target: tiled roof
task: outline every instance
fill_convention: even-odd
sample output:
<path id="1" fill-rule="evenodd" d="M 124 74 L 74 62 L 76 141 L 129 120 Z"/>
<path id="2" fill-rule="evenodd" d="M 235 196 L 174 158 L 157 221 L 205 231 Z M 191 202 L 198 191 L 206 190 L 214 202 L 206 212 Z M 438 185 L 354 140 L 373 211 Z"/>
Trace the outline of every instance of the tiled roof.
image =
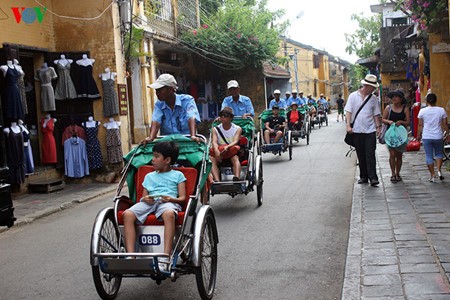
<path id="1" fill-rule="evenodd" d="M 291 76 L 289 72 L 280 66 L 276 64 L 273 64 L 265 62 L 264 64 L 263 62 L 263 73 L 266 77 L 275 78 L 291 78 Z"/>

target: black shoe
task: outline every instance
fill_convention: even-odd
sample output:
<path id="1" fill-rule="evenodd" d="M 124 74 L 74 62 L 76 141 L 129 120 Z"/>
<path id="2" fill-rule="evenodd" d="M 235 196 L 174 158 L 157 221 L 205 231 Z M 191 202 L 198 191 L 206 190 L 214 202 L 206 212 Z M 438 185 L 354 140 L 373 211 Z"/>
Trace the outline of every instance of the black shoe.
<path id="1" fill-rule="evenodd" d="M 359 184 L 363 184 L 368 183 L 368 179 L 360 178 L 362 179 L 359 179 L 357 183 Z"/>
<path id="2" fill-rule="evenodd" d="M 233 179 L 233 181 L 240 181 L 240 178 L 236 176 L 234 176 Z"/>
<path id="3" fill-rule="evenodd" d="M 379 181 L 376 179 L 372 180 L 371 179 L 370 184 L 371 186 L 375 186 L 379 185 Z"/>

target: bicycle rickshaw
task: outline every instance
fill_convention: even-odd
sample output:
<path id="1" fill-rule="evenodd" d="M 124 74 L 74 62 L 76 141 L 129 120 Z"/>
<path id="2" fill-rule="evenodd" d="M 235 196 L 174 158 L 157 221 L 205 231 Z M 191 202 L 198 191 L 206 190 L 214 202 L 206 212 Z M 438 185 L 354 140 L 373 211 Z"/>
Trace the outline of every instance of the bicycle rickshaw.
<path id="1" fill-rule="evenodd" d="M 215 218 L 212 208 L 208 205 L 201 205 L 207 202 L 207 178 L 211 169 L 211 162 L 209 161 L 207 143 L 205 137 L 198 135 L 202 140 L 200 144 L 182 135 L 173 135 L 164 137 L 159 137 L 157 141 L 138 146 L 124 157 L 126 163 L 114 199 L 114 207 L 105 208 L 99 212 L 94 223 L 91 239 L 90 261 L 96 290 L 102 299 L 114 299 L 118 293 L 123 277 L 150 277 L 159 285 L 163 280 L 168 279 L 175 281 L 181 275 L 195 273 L 198 291 L 202 299 L 212 299 L 215 287 L 217 267 L 217 251 L 218 237 Z M 186 194 L 190 195 L 183 205 L 183 211 L 179 212 L 176 222 L 176 230 L 173 249 L 170 255 L 164 254 L 164 224 L 156 219 L 154 214 L 149 215 L 143 225 L 137 226 L 136 230 L 137 236 L 135 253 L 126 253 L 124 246 L 123 212 L 134 204 L 141 197 L 143 189 L 142 182 L 146 174 L 153 171 L 151 164 L 153 144 L 160 141 L 175 141 L 179 148 L 179 156 L 177 162 L 181 166 L 174 168 L 184 173 L 186 179 Z M 166 270 L 159 268 L 159 260 L 163 258 L 169 258 L 169 264 Z M 126 180 L 130 196 L 121 195 L 121 190 Z M 126 259 L 132 256 L 136 259 Z"/>
<path id="2" fill-rule="evenodd" d="M 264 141 L 263 136 L 265 125 L 264 125 L 268 118 L 268 117 L 272 116 L 272 111 L 267 109 L 259 115 L 260 123 L 260 130 L 257 137 L 258 141 L 259 153 L 266 153 L 270 152 L 276 155 L 281 155 L 281 153 L 288 151 L 289 153 L 289 160 L 293 159 L 292 158 L 292 131 L 285 128 L 283 128 L 283 136 L 278 143 L 274 143 L 266 144 Z M 280 116 L 286 117 L 286 110 L 280 110 Z M 272 136 L 271 139 L 272 142 Z"/>
<path id="3" fill-rule="evenodd" d="M 291 130 L 291 135 L 292 139 L 298 142 L 299 138 L 304 139 L 306 138 L 307 145 L 309 145 L 310 135 L 310 127 L 311 129 L 309 111 L 307 107 L 303 106 L 298 109 L 298 110 L 300 114 L 302 117 L 300 125 L 292 125 L 292 128 L 289 128 L 290 132 Z M 286 121 L 289 122 L 289 120 Z"/>
<path id="4" fill-rule="evenodd" d="M 327 127 L 328 125 L 328 116 L 326 107 L 321 103 L 319 103 L 318 106 L 317 113 L 319 124 L 319 129 L 322 125 L 322 123 L 325 123 Z"/>
<path id="5" fill-rule="evenodd" d="M 233 171 L 229 161 L 224 161 L 219 167 L 221 181 L 212 183 L 210 191 L 212 197 L 217 194 L 227 194 L 233 197 L 239 194 L 247 195 L 250 192 L 254 191 L 255 186 L 256 188 L 258 206 L 261 206 L 263 201 L 263 167 L 261 154 L 257 145 L 255 145 L 257 140 L 256 138 L 254 122 L 252 118 L 246 118 L 234 117 L 232 122 L 242 128 L 242 135 L 240 143 L 242 154 L 240 157 L 241 168 L 240 181 L 233 181 Z M 216 126 L 220 123 L 216 122 L 212 126 Z M 209 140 L 211 144 L 211 136 Z"/>

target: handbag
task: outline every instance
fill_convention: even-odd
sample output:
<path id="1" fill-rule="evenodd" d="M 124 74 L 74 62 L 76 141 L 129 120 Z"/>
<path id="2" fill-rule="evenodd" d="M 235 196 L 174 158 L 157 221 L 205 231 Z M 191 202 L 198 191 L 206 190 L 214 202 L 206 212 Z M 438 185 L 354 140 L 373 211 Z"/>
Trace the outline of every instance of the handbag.
<path id="1" fill-rule="evenodd" d="M 354 148 L 354 138 L 353 133 L 351 133 L 347 132 L 345 138 L 344 137 L 344 142 L 350 146 L 353 146 Z M 353 128 L 353 125 L 359 113 L 368 101 L 369 101 L 373 94 L 370 94 L 369 96 L 358 110 L 356 113 L 352 123 L 350 123 L 351 128 Z"/>
<path id="2" fill-rule="evenodd" d="M 419 151 L 420 149 L 420 141 L 416 140 L 418 139 L 412 138 L 408 143 L 406 147 L 406 151 L 410 152 L 411 151 Z"/>
<path id="3" fill-rule="evenodd" d="M 380 144 L 384 144 L 386 143 L 385 140 L 385 134 L 388 128 L 388 125 L 385 124 L 384 123 L 380 134 L 378 138 L 378 140 Z M 387 119 L 389 120 L 391 113 L 391 105 L 389 105 L 389 112 L 388 117 Z"/>
<path id="4" fill-rule="evenodd" d="M 385 137 L 386 144 L 391 148 L 396 148 L 401 146 L 407 143 L 407 131 L 405 127 L 403 126 L 398 126 L 394 123 L 392 123 L 386 132 Z"/>

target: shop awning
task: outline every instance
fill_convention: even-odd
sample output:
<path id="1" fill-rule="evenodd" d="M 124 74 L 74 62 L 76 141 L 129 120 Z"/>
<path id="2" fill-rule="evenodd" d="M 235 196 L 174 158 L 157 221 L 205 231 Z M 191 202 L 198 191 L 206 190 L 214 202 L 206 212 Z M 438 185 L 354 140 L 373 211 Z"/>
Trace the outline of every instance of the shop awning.
<path id="1" fill-rule="evenodd" d="M 276 64 L 272 64 L 267 62 L 263 64 L 263 75 L 266 77 L 271 78 L 286 79 L 290 79 L 291 77 L 290 73 L 286 70 L 280 66 Z"/>

